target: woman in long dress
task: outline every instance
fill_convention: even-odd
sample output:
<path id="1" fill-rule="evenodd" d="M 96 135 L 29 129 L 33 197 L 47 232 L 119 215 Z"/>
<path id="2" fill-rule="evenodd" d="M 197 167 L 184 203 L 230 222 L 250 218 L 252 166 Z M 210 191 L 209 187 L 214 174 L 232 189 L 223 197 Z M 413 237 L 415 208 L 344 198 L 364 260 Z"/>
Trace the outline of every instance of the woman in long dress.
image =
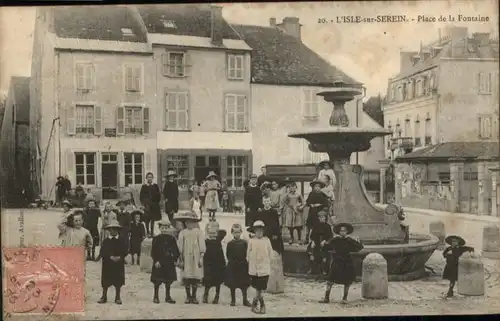
<path id="1" fill-rule="evenodd" d="M 289 191 L 284 199 L 284 226 L 288 228 L 291 238 L 289 242 L 290 244 L 294 244 L 294 231 L 297 230 L 298 238 L 300 242 L 302 234 L 302 229 L 304 225 L 304 220 L 302 212 L 304 204 L 304 200 L 302 195 L 296 191 L 296 187 L 297 187 L 295 183 L 290 183 L 289 187 Z"/>
<path id="2" fill-rule="evenodd" d="M 215 221 L 215 214 L 220 207 L 219 200 L 219 195 L 218 193 L 221 188 L 220 182 L 216 180 L 217 175 L 212 171 L 210 171 L 206 178 L 207 180 L 203 184 L 203 188 L 206 190 L 205 207 L 209 213 L 209 220 Z"/>

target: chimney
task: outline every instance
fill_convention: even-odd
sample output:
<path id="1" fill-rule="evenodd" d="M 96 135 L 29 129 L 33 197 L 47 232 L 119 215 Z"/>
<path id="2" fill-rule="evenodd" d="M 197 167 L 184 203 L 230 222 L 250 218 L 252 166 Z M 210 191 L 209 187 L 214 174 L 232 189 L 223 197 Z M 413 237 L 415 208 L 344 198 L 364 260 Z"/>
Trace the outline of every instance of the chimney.
<path id="1" fill-rule="evenodd" d="M 418 57 L 419 53 L 420 52 L 412 51 L 401 51 L 400 54 L 400 71 L 401 71 L 405 70 L 414 65 L 413 57 L 417 55 Z"/>
<path id="2" fill-rule="evenodd" d="M 489 45 L 490 41 L 490 33 L 481 33 L 477 32 L 479 33 L 473 33 L 473 38 L 478 46 L 485 46 Z"/>
<path id="3" fill-rule="evenodd" d="M 273 17 L 269 19 L 270 26 L 272 27 L 276 27 L 276 18 Z"/>
<path id="4" fill-rule="evenodd" d="M 224 18 L 222 16 L 222 7 L 213 5 L 211 7 L 211 40 L 212 44 L 218 46 L 222 46 L 223 42 L 223 35 L 222 30 L 224 22 Z"/>
<path id="5" fill-rule="evenodd" d="M 299 18 L 297 17 L 285 17 L 282 22 L 281 24 L 277 25 L 279 27 L 287 33 L 291 35 L 300 40 L 301 40 L 301 26 L 302 26 L 299 22 Z"/>

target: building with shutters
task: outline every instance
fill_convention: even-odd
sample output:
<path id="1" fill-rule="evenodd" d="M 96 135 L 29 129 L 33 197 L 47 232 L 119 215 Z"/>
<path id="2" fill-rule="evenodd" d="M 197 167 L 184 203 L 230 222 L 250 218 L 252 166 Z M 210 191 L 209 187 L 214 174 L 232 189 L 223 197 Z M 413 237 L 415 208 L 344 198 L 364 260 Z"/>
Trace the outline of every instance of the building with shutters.
<path id="1" fill-rule="evenodd" d="M 413 52 L 401 52 L 401 71 L 389 80 L 387 100 L 383 106 L 385 126 L 393 131 L 393 136 L 386 137 L 386 157 L 396 161 L 396 201 L 404 206 L 487 215 L 498 215 L 496 209 L 500 203 L 500 198 L 496 195 L 500 189 L 495 168 L 499 167 L 499 58 L 499 42 L 488 33 L 476 33 L 469 35 L 467 27 L 451 27 L 440 30 L 434 42 L 420 45 L 420 50 Z"/>
<path id="2" fill-rule="evenodd" d="M 32 151 L 40 154 L 42 161 L 34 168 L 41 180 L 40 191 L 47 197 L 53 196 L 53 186 L 58 175 L 68 175 L 73 185 L 80 184 L 102 198 L 117 198 L 125 184 L 140 187 L 149 171 L 155 174 L 159 183 L 169 169 L 177 171 L 182 192 L 181 199 L 186 197 L 189 180 L 201 181 L 212 169 L 233 189 L 242 194 L 243 182 L 254 169 L 266 164 L 291 164 L 315 162 L 327 156 L 311 153 L 303 141 L 288 138 L 287 133 L 303 126 L 327 127 L 332 106 L 325 103 L 315 94 L 331 86 L 335 80 L 361 85 L 331 65 L 301 42 L 298 18 L 285 18 L 282 24 L 265 27 L 229 25 L 222 16 L 222 7 L 186 4 L 173 6 L 77 7 L 39 8 L 35 30 L 31 84 L 31 104 L 32 108 L 31 145 Z M 346 109 L 353 124 L 379 126 L 362 111 L 361 97 L 348 104 Z"/>
<path id="3" fill-rule="evenodd" d="M 156 104 L 156 82 L 154 70 L 151 45 L 147 40 L 147 32 L 137 12 L 126 7 L 63 7 L 45 8 L 39 7 L 37 13 L 34 39 L 31 86 L 31 149 L 41 154 L 41 161 L 37 168 L 41 183 L 40 193 L 46 197 L 53 197 L 55 180 L 58 175 L 68 175 L 73 186 L 80 184 L 87 188 L 95 189 L 94 193 L 105 198 L 117 198 L 121 188 L 127 183 L 135 185 L 143 184 L 145 172 L 156 171 L 156 133 L 161 125 L 150 108 Z"/>

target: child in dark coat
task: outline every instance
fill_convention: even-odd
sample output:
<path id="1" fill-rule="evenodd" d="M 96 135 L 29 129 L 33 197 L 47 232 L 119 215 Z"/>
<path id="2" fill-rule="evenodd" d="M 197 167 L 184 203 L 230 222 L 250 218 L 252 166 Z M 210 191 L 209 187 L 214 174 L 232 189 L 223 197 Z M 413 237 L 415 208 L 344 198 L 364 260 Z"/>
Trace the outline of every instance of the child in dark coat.
<path id="1" fill-rule="evenodd" d="M 172 283 L 177 280 L 177 274 L 175 265 L 180 255 L 176 240 L 174 236 L 168 234 L 171 227 L 170 221 L 163 220 L 158 223 L 161 234 L 154 237 L 152 242 L 151 257 L 153 261 L 153 266 L 151 276 L 151 281 L 154 285 L 154 295 L 153 302 L 157 304 L 159 303 L 159 288 L 161 284 L 165 284 L 165 289 L 166 293 L 165 298 L 165 302 L 172 304 L 177 303 L 171 298 L 170 289 Z"/>
<path id="2" fill-rule="evenodd" d="M 120 238 L 125 242 L 127 250 L 129 247 L 129 229 L 131 221 L 131 217 L 129 212 L 126 208 L 126 204 L 127 205 L 125 201 L 119 201 L 116 205 L 120 207 L 116 210 L 117 218 L 117 219 L 119 223 L 122 227 L 120 231 Z"/>
<path id="3" fill-rule="evenodd" d="M 233 238 L 228 244 L 226 250 L 227 260 L 228 260 L 227 264 L 225 284 L 230 290 L 231 294 L 231 306 L 235 306 L 235 301 L 236 289 L 240 289 L 242 293 L 244 306 L 251 307 L 251 303 L 247 300 L 247 291 L 250 284 L 250 277 L 248 273 L 248 262 L 246 257 L 248 245 L 247 241 L 240 239 L 243 231 L 241 224 L 233 224 L 231 231 Z"/>
<path id="4" fill-rule="evenodd" d="M 105 229 L 109 231 L 109 235 L 103 240 L 97 260 L 102 259 L 101 282 L 103 290 L 102 296 L 98 302 L 102 304 L 107 302 L 107 292 L 109 287 L 114 286 L 116 290 L 115 299 L 115 304 L 122 304 L 120 296 L 121 287 L 125 284 L 125 258 L 128 252 L 124 242 L 119 237 L 119 232 L 121 228 L 117 220 L 115 220 L 106 225 Z"/>
<path id="5" fill-rule="evenodd" d="M 331 260 L 327 286 L 324 298 L 320 303 L 328 303 L 332 286 L 334 283 L 344 285 L 344 289 L 343 293 L 342 302 L 346 302 L 350 286 L 355 280 L 354 264 L 350 253 L 362 251 L 363 246 L 358 239 L 350 236 L 354 229 L 352 225 L 347 223 L 339 223 L 334 226 L 333 231 L 338 235 L 325 244 L 325 249 L 331 251 Z"/>
<path id="6" fill-rule="evenodd" d="M 95 260 L 95 249 L 98 244 L 100 239 L 99 234 L 98 223 L 100 216 L 101 218 L 101 213 L 100 209 L 96 205 L 95 200 L 89 200 L 86 207 L 84 211 L 85 215 L 84 220 L 84 226 L 90 233 L 92 237 L 93 243 L 92 248 L 87 249 L 87 260 Z"/>
<path id="7" fill-rule="evenodd" d="M 310 238 L 310 242 L 307 249 L 307 253 L 309 254 L 311 265 L 311 274 L 320 273 L 327 274 L 328 270 L 328 266 L 326 264 L 328 254 L 325 248 L 325 244 L 330 241 L 333 236 L 332 230 L 330 225 L 326 222 L 327 214 L 325 211 L 318 212 L 319 223 L 316 224 L 311 231 Z"/>
<path id="8" fill-rule="evenodd" d="M 142 221 L 142 212 L 138 210 L 131 212 L 131 215 L 133 220 L 130 225 L 129 229 L 130 233 L 130 247 L 129 252 L 131 256 L 131 264 L 133 265 L 135 262 L 135 255 L 137 258 L 137 264 L 140 265 L 141 247 L 142 243 L 146 237 L 146 231 L 144 223 Z"/>
<path id="9" fill-rule="evenodd" d="M 206 246 L 206 250 L 203 262 L 203 282 L 204 288 L 203 303 L 208 303 L 208 297 L 210 288 L 215 287 L 216 293 L 212 304 L 218 304 L 220 293 L 220 287 L 224 280 L 226 264 L 221 242 L 227 234 L 226 231 L 218 229 L 218 224 L 209 224 L 207 227 L 207 238 L 205 242 Z M 209 223 L 215 223 L 213 221 Z"/>
<path id="10" fill-rule="evenodd" d="M 443 279 L 450 280 L 449 289 L 446 296 L 449 297 L 453 297 L 454 294 L 453 291 L 455 284 L 458 278 L 458 267 L 459 259 L 462 254 L 466 252 L 473 252 L 474 248 L 465 245 L 465 240 L 459 236 L 451 235 L 445 239 L 445 243 L 451 245 L 444 250 L 443 255 L 446 260 L 446 264 L 443 273 Z"/>

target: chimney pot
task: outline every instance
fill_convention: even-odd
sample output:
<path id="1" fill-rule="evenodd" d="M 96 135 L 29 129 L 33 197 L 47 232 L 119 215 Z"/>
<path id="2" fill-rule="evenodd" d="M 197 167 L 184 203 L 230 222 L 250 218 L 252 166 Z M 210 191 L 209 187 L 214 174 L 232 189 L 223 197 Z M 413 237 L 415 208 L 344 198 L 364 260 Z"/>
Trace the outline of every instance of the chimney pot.
<path id="1" fill-rule="evenodd" d="M 269 21 L 270 21 L 270 26 L 272 27 L 276 27 L 276 18 L 272 17 Z"/>
<path id="2" fill-rule="evenodd" d="M 211 8 L 211 41 L 213 45 L 220 46 L 223 44 L 223 35 L 222 31 L 224 20 L 222 16 L 222 9 L 224 9 L 220 6 L 213 5 L 209 8 Z"/>
<path id="3" fill-rule="evenodd" d="M 301 25 L 299 22 L 299 18 L 297 17 L 284 17 L 282 23 L 278 25 L 282 30 L 300 40 L 301 40 Z"/>

